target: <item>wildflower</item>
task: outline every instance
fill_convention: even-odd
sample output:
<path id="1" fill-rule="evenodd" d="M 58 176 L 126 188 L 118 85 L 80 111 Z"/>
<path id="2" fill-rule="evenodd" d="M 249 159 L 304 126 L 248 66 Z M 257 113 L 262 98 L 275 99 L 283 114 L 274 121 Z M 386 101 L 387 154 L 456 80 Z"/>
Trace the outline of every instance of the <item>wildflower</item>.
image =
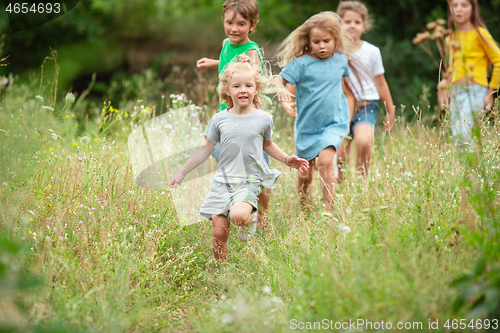
<path id="1" fill-rule="evenodd" d="M 349 226 L 346 225 L 342 227 L 342 231 L 346 234 L 350 233 L 351 231 L 351 230 Z"/>
<path id="2" fill-rule="evenodd" d="M 437 23 L 435 22 L 429 22 L 429 24 L 428 22 L 426 26 L 428 28 L 426 29 L 433 30 L 437 27 Z"/>
<path id="3" fill-rule="evenodd" d="M 436 23 L 441 26 L 444 26 L 446 24 L 446 20 L 442 18 L 440 18 L 436 20 Z"/>
<path id="4" fill-rule="evenodd" d="M 432 41 L 433 40 L 437 40 L 443 37 L 443 35 L 440 31 L 436 30 L 435 30 L 431 36 Z"/>
<path id="5" fill-rule="evenodd" d="M 49 106 L 42 106 L 42 109 L 47 109 L 51 111 L 55 111 L 53 110 L 55 109 Z"/>
<path id="6" fill-rule="evenodd" d="M 44 101 L 44 98 L 42 96 L 36 95 L 35 98 L 40 99 L 38 100 Z"/>
<path id="7" fill-rule="evenodd" d="M 271 292 L 271 288 L 269 286 L 265 286 L 262 288 L 262 292 L 265 294 L 270 294 Z"/>
<path id="8" fill-rule="evenodd" d="M 67 93 L 66 97 L 65 98 L 66 103 L 73 103 L 75 101 L 75 97 L 73 93 Z"/>
<path id="9" fill-rule="evenodd" d="M 416 37 L 414 37 L 412 41 L 414 45 L 415 44 L 419 44 L 430 38 L 431 35 L 430 34 L 427 30 L 426 32 L 418 33 L 417 33 Z"/>

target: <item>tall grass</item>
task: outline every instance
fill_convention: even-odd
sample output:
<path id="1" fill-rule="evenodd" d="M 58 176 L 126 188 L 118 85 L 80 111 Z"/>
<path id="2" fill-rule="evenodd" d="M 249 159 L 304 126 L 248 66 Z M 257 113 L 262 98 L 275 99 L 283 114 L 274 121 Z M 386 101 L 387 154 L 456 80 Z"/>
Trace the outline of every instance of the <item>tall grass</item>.
<path id="1" fill-rule="evenodd" d="M 452 312 L 452 302 L 460 294 L 449 282 L 473 266 L 482 249 L 469 237 L 475 231 L 487 229 L 471 200 L 476 184 L 492 187 L 500 164 L 498 152 L 500 134 L 497 117 L 481 125 L 481 146 L 475 153 L 482 162 L 471 168 L 449 140 L 449 128 L 429 128 L 419 116 L 410 124 L 400 117 L 392 134 L 377 133 L 371 172 L 367 180 L 359 179 L 352 165 L 347 166 L 347 179 L 338 189 L 333 220 L 322 216 L 319 179 L 313 192 L 316 208 L 306 214 L 300 210 L 295 192 L 296 173 L 273 160 L 270 165 L 283 172 L 278 188 L 274 190 L 267 215 L 269 227 L 249 243 L 239 243 L 231 226 L 229 262 L 222 266 L 213 261 L 211 247 L 211 226 L 209 221 L 182 227 L 175 219 L 175 210 L 167 191 L 142 190 L 135 185 L 128 160 L 127 136 L 135 125 L 152 117 L 153 107 L 136 118 L 114 117 L 111 136 L 98 132 L 103 120 L 86 123 L 84 133 L 77 132 L 83 121 L 72 115 L 86 113 L 83 99 L 73 103 L 57 102 L 53 109 L 44 107 L 51 95 L 37 97 L 36 86 L 19 86 L 14 82 L 1 91 L 0 133 L 1 175 L 1 230 L 12 243 L 25 244 L 25 250 L 14 255 L 2 255 L 2 262 L 11 281 L 26 276 L 39 276 L 45 283 L 38 289 L 1 289 L 0 312 L 17 314 L 0 319 L 0 326 L 25 331 L 58 325 L 64 330 L 95 332 L 184 331 L 221 332 L 290 331 L 294 322 L 347 322 L 359 319 L 372 322 L 421 322 L 426 330 L 429 320 L 441 322 L 438 332 L 449 331 L 442 327 L 446 319 L 466 317 L 467 308 Z M 294 151 L 291 121 L 279 108 L 274 111 L 275 127 L 274 139 L 288 154 Z M 141 106 L 136 101 L 129 111 Z M 492 115 L 498 115 L 498 104 Z M 497 194 L 493 206 L 499 203 Z"/>

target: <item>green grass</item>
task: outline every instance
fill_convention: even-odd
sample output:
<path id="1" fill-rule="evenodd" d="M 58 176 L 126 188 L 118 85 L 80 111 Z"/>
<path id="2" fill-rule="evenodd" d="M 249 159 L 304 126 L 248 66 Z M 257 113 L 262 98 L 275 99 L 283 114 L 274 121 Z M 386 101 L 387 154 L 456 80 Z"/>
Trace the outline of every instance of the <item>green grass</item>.
<path id="1" fill-rule="evenodd" d="M 107 138 L 99 134 L 99 121 L 85 121 L 77 116 L 86 113 L 84 99 L 64 106 L 59 101 L 53 110 L 45 108 L 34 87 L 14 84 L 0 90 L 2 102 L 0 113 L 1 194 L 0 201 L 1 230 L 10 242 L 22 246 L 14 254 L 0 256 L 5 279 L 12 281 L 13 288 L 0 288 L 0 314 L 16 313 L 0 317 L 0 328 L 14 327 L 19 331 L 50 330 L 93 332 L 189 332 L 278 332 L 291 330 L 291 322 L 320 322 L 324 319 L 340 322 L 361 319 L 372 322 L 421 322 L 425 332 L 429 320 L 441 322 L 438 332 L 452 331 L 442 327 L 447 318 L 466 318 L 466 308 L 452 313 L 452 303 L 460 292 L 449 284 L 453 279 L 472 268 L 482 250 L 473 239 L 474 233 L 488 228 L 470 199 L 479 194 L 473 189 L 498 180 L 500 132 L 497 124 L 482 124 L 482 147 L 475 153 L 481 158 L 477 168 L 472 168 L 456 151 L 448 136 L 449 129 L 429 128 L 417 119 L 411 125 L 398 118 L 393 134 L 378 133 L 370 175 L 366 181 L 359 179 L 352 166 L 348 167 L 346 181 L 338 187 L 334 219 L 322 218 L 320 191 L 316 191 L 313 212 L 301 213 L 295 193 L 296 174 L 274 160 L 270 165 L 283 171 L 278 188 L 273 191 L 268 212 L 269 227 L 249 243 L 240 243 L 232 226 L 228 264 L 222 266 L 214 262 L 210 245 L 211 225 L 209 221 L 182 227 L 176 222 L 173 204 L 166 192 L 138 188 L 133 180 L 128 156 L 127 137 L 131 130 L 130 117 L 117 120 Z M 288 154 L 294 151 L 291 121 L 278 109 L 275 113 L 275 140 Z M 26 276 L 42 278 L 43 286 L 25 289 L 20 281 Z M 491 205 L 499 207 L 498 193 Z M 139 123 L 151 115 L 132 120 Z"/>

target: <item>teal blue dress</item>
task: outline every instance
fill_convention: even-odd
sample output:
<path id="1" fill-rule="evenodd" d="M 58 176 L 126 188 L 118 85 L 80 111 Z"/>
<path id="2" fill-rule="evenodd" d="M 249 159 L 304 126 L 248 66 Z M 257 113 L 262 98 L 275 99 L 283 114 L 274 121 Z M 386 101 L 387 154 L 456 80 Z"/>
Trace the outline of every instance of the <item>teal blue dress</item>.
<path id="1" fill-rule="evenodd" d="M 349 129 L 350 117 L 348 102 L 342 88 L 342 78 L 350 75 L 347 58 L 343 55 L 334 52 L 332 57 L 327 59 L 317 59 L 307 55 L 295 59 L 283 68 L 279 75 L 288 82 L 296 85 L 296 100 L 297 104 L 296 133 L 296 155 L 307 160 L 311 160 L 318 156 L 319 152 L 330 146 L 338 150 Z"/>

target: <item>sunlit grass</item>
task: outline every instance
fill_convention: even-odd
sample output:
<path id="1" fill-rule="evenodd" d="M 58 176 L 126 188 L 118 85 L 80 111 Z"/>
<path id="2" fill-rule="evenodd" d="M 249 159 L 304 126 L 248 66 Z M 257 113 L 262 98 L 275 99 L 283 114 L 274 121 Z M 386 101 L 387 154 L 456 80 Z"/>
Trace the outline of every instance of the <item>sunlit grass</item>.
<path id="1" fill-rule="evenodd" d="M 451 301 L 457 292 L 448 285 L 458 272 L 470 268 L 479 253 L 468 241 L 467 233 L 483 226 L 469 203 L 470 190 L 463 185 L 463 178 L 473 179 L 480 186 L 488 186 L 499 167 L 499 124 L 483 124 L 482 169 L 491 171 L 492 179 L 466 166 L 445 132 L 427 126 L 417 119 L 410 125 L 399 118 L 391 135 L 378 133 L 369 179 L 361 180 L 351 164 L 346 170 L 347 180 L 338 187 L 333 220 L 321 215 L 319 179 L 315 179 L 314 206 L 311 212 L 301 212 L 295 192 L 296 172 L 273 160 L 270 165 L 283 173 L 278 186 L 273 192 L 267 217 L 269 227 L 249 243 L 240 243 L 232 226 L 228 265 L 214 263 L 210 246 L 211 226 L 209 221 L 182 227 L 175 219 L 174 207 L 167 190 L 146 190 L 135 186 L 128 155 L 127 136 L 134 127 L 119 119 L 109 127 L 115 129 L 110 137 L 99 133 L 99 123 L 87 122 L 84 134 L 78 135 L 80 104 L 56 104 L 54 110 L 43 108 L 46 97 L 37 95 L 30 87 L 13 85 L 3 91 L 0 117 L 1 191 L 1 230 L 17 242 L 28 245 L 20 259 L 20 270 L 43 277 L 44 287 L 17 295 L 28 303 L 28 311 L 19 311 L 24 328 L 61 321 L 73 329 L 96 332 L 199 330 L 203 332 L 218 331 L 289 331 L 291 319 L 314 322 L 326 319 L 342 322 L 360 318 L 374 322 L 422 322 L 425 326 L 429 320 L 452 318 Z M 275 130 L 274 139 L 286 153 L 294 153 L 292 122 L 278 109 L 274 114 Z M 136 123 L 149 119 L 147 114 Z"/>

